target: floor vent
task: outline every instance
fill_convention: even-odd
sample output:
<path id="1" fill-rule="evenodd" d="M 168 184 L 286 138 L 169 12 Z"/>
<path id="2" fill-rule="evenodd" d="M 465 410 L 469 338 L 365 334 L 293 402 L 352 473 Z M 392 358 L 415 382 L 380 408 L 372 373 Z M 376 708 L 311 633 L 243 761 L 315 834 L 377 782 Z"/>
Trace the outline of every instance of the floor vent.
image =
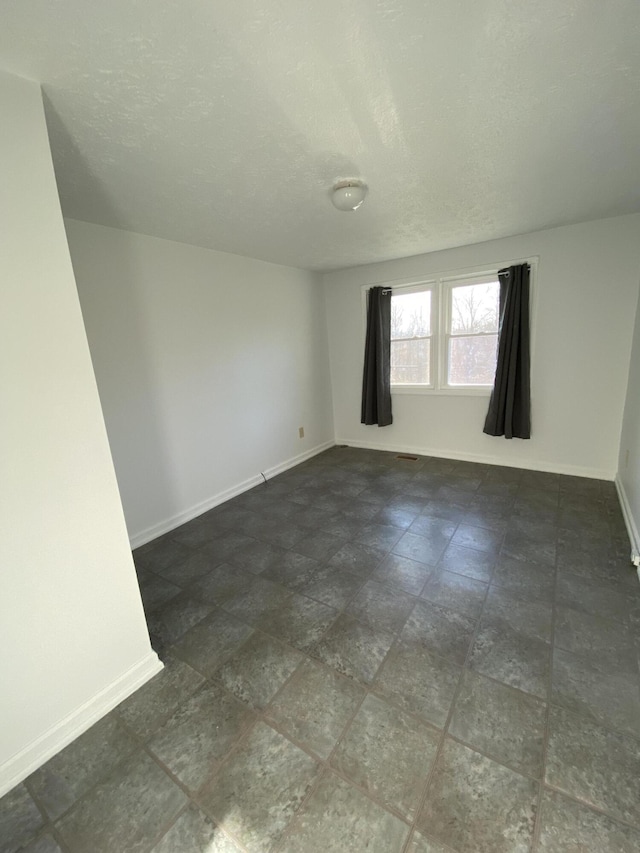
<path id="1" fill-rule="evenodd" d="M 396 456 L 396 459 L 410 461 L 418 461 L 419 457 L 417 456 L 405 454 L 400 454 Z"/>

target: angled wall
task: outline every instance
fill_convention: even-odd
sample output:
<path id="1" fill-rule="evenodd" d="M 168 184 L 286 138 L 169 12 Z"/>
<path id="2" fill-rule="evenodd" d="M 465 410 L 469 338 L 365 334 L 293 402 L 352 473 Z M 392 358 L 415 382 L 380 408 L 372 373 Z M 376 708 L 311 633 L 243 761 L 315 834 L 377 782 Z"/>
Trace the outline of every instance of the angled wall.
<path id="1" fill-rule="evenodd" d="M 2 307 L 0 314 L 0 457 L 1 579 L 0 612 L 0 796 L 134 690 L 162 666 L 150 646 L 73 275 L 53 172 L 39 85 L 0 72 L 0 172 L 3 200 L 0 260 Z"/>
<path id="2" fill-rule="evenodd" d="M 635 317 L 635 323 L 627 390 L 620 443 L 618 474 L 616 481 L 631 540 L 634 556 L 640 556 L 640 299 Z"/>

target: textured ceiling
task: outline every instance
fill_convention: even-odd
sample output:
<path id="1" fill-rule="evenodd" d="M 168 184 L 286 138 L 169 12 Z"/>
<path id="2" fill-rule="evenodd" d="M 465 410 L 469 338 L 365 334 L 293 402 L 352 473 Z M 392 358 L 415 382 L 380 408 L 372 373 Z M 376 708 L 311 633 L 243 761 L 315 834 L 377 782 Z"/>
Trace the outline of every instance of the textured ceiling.
<path id="1" fill-rule="evenodd" d="M 3 0 L 0 10 L 0 68 L 42 82 L 63 211 L 70 217 L 305 268 L 328 269 L 414 254 L 567 223 L 640 211 L 640 3 L 636 0 L 229 0 Z M 329 188 L 338 178 L 361 176 L 371 188 L 365 205 L 355 213 L 337 212 L 329 201 Z"/>

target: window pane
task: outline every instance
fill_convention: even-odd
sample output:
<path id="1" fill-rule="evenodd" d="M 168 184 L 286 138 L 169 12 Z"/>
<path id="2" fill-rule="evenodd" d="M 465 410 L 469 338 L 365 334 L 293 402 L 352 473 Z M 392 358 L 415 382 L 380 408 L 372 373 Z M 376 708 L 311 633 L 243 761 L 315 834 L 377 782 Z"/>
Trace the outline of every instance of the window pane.
<path id="1" fill-rule="evenodd" d="M 426 290 L 421 292 L 392 295 L 391 302 L 391 339 L 429 336 L 431 332 L 431 292 Z"/>
<path id="2" fill-rule="evenodd" d="M 421 340 L 391 341 L 391 384 L 430 384 L 430 339 L 419 339 Z"/>
<path id="3" fill-rule="evenodd" d="M 494 282 L 463 286 L 456 286 L 452 288 L 452 300 L 451 333 L 456 334 L 491 332 L 498 332 L 499 298 L 499 281 Z"/>
<path id="4" fill-rule="evenodd" d="M 477 337 L 454 337 L 449 339 L 448 380 L 448 385 L 494 385 L 497 350 L 497 334 Z"/>

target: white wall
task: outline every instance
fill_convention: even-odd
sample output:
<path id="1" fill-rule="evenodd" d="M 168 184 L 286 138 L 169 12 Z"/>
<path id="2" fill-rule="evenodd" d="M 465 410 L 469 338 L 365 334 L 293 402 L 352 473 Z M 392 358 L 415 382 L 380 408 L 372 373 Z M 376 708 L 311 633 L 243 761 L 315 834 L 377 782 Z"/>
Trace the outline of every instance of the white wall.
<path id="1" fill-rule="evenodd" d="M 89 342 L 131 540 L 137 546 L 261 480 L 261 476 L 334 442 L 324 299 L 320 280 L 311 273 L 237 256 L 71 220 L 66 226 Z M 299 426 L 304 427 L 305 439 L 298 438 Z"/>
<path id="2" fill-rule="evenodd" d="M 337 442 L 444 456 L 613 479 L 617 469 L 618 451 L 638 284 L 638 269 L 640 262 L 640 216 L 633 215 L 544 231 L 455 249 L 339 271 L 324 275 Z M 393 395 L 394 424 L 386 428 L 359 424 L 364 334 L 360 286 L 460 269 L 479 269 L 536 256 L 540 257 L 533 291 L 532 438 L 527 441 L 488 437 L 482 431 L 489 397 L 421 395 Z"/>
<path id="3" fill-rule="evenodd" d="M 626 521 L 632 542 L 632 549 L 640 555 L 640 300 L 636 314 L 626 400 L 622 427 L 617 484 Z"/>
<path id="4" fill-rule="evenodd" d="M 151 651 L 81 315 L 54 178 L 39 86 L 0 72 L 0 171 L 3 190 L 0 261 L 3 306 L 0 312 L 0 463 L 2 536 L 0 540 L 0 796 L 161 668 L 156 655 Z"/>

